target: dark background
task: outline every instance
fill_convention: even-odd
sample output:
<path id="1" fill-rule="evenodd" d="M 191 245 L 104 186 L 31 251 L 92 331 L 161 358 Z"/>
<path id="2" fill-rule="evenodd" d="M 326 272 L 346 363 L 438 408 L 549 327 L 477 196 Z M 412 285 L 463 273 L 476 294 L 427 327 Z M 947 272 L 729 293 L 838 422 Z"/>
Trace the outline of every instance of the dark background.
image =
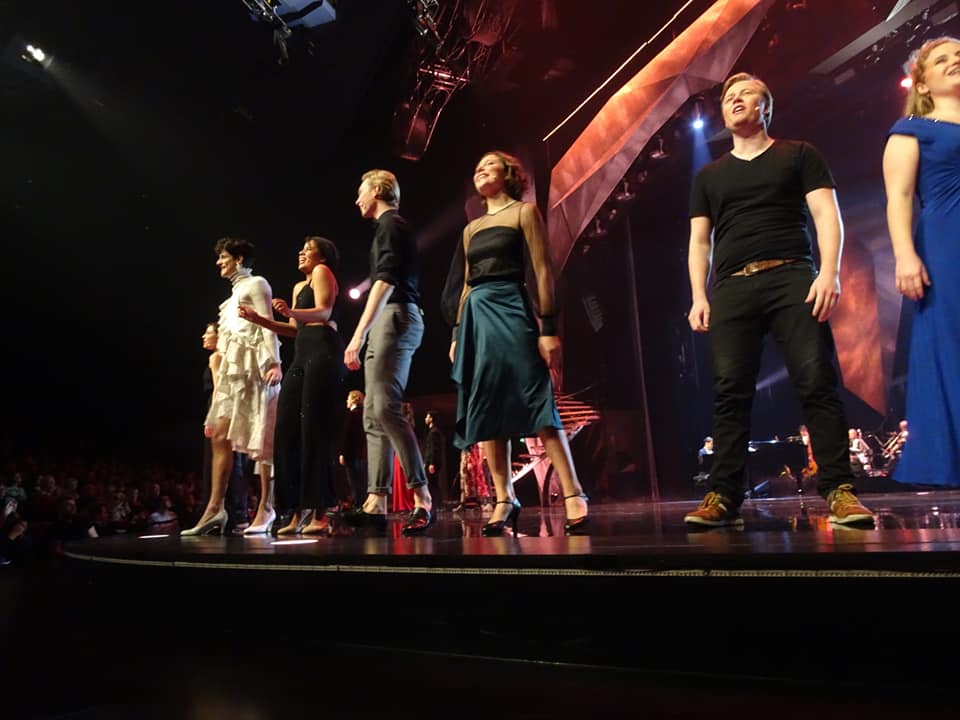
<path id="1" fill-rule="evenodd" d="M 340 327 L 348 338 L 362 309 L 344 293 L 366 277 L 369 228 L 352 205 L 360 175 L 371 167 L 390 167 L 400 178 L 403 211 L 420 229 L 426 333 L 408 388 L 410 397 L 438 398 L 452 392 L 446 355 L 449 331 L 440 314 L 440 295 L 461 229 L 473 165 L 485 150 L 499 146 L 530 158 L 541 200 L 549 187 L 549 170 L 603 101 L 671 39 L 669 32 L 634 59 L 612 85 L 546 145 L 539 140 L 684 3 L 676 2 L 540 0 L 494 3 L 502 20 L 497 62 L 456 95 L 440 117 L 431 145 L 419 161 L 401 160 L 393 113 L 412 88 L 420 45 L 404 0 L 339 0 L 337 21 L 291 39 L 289 64 L 281 65 L 268 28 L 251 20 L 240 1 L 90 4 L 15 0 L 0 7 L 0 230 L 3 238 L 4 392 L 2 448 L 7 456 L 28 452 L 97 454 L 191 465 L 198 463 L 202 414 L 200 333 L 230 289 L 214 268 L 213 243 L 224 234 L 244 235 L 258 243 L 256 268 L 285 299 L 297 277 L 295 255 L 306 233 L 329 236 L 341 249 Z M 653 450 L 662 484 L 682 495 L 695 448 L 709 427 L 709 387 L 702 338 L 690 338 L 684 317 L 690 300 L 686 272 L 686 205 L 692 167 L 687 106 L 663 131 L 670 157 L 649 165 L 648 180 L 603 241 L 580 240 L 561 279 L 567 333 L 568 391 L 584 390 L 584 397 L 621 420 L 621 436 L 647 404 L 651 442 L 625 442 L 634 461 Z M 858 56 L 853 81 L 811 76 L 810 68 L 885 18 L 894 2 L 777 1 L 738 66 L 765 77 L 777 98 L 773 135 L 806 137 L 822 148 L 836 173 L 850 242 L 859 242 L 848 218 L 860 217 L 876 236 L 883 203 L 879 166 L 885 132 L 901 110 L 900 65 L 919 40 L 903 32 L 873 57 Z M 759 437 L 795 428 L 798 414 L 787 384 L 779 383 L 758 404 Z M 624 348 L 633 280 L 640 314 L 644 364 Z M 40 46 L 55 58 L 46 70 L 19 57 L 25 42 Z M 584 297 L 593 293 L 606 315 L 602 331 L 589 325 Z M 847 398 L 856 421 L 881 426 L 887 419 Z M 715 93 L 703 96 L 709 136 L 716 132 Z M 694 3 L 677 27 L 684 27 L 710 3 Z M 930 36 L 956 30 L 955 21 L 920 30 Z M 624 263 L 626 242 L 634 249 L 635 268 Z M 716 137 L 714 156 L 730 143 Z"/>

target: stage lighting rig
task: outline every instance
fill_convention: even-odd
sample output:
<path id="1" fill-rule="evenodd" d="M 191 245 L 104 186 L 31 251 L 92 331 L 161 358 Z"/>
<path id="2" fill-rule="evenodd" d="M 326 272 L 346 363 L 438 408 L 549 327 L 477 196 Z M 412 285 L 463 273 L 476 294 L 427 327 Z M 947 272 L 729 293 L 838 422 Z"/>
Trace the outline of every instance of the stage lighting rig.
<path id="1" fill-rule="evenodd" d="M 301 28 L 308 30 L 336 20 L 335 0 L 241 0 L 254 21 L 267 23 L 272 27 L 274 43 L 277 47 L 279 52 L 278 64 L 286 64 L 289 60 L 289 51 L 287 43 L 296 29 Z"/>
<path id="2" fill-rule="evenodd" d="M 439 6 L 439 0 L 407 0 L 407 4 L 413 15 L 415 30 L 421 38 L 427 39 L 439 47 L 442 41 L 438 30 L 437 17 Z"/>

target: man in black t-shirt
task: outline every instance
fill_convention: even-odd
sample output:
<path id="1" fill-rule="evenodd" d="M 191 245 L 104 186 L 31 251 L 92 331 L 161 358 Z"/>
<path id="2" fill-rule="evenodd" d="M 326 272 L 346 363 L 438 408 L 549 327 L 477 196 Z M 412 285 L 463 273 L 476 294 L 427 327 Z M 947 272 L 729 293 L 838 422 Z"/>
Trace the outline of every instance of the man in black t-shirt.
<path id="1" fill-rule="evenodd" d="M 423 461 L 413 428 L 402 413 L 403 398 L 413 357 L 422 340 L 424 328 L 418 293 L 419 277 L 416 242 L 410 225 L 398 212 L 400 193 L 396 177 L 387 170 L 371 170 L 363 175 L 355 203 L 364 218 L 376 221 L 376 229 L 370 253 L 371 285 L 365 307 L 352 338 L 345 350 L 344 364 L 351 370 L 360 369 L 360 350 L 366 345 L 363 361 L 365 392 L 363 419 L 367 442 L 368 494 L 360 511 L 352 515 L 355 522 L 385 522 L 388 498 L 393 488 L 394 452 L 398 455 L 408 486 L 414 493 L 414 509 L 403 528 L 404 534 L 417 534 L 427 529 L 432 522 L 432 502 Z"/>
<path id="2" fill-rule="evenodd" d="M 714 456 L 708 492 L 699 508 L 684 517 L 687 524 L 711 527 L 744 524 L 738 512 L 745 493 L 745 467 L 752 406 L 764 335 L 771 333 L 778 345 L 801 404 L 820 468 L 817 490 L 828 502 L 831 522 L 844 524 L 873 523 L 873 514 L 856 499 L 847 453 L 847 426 L 839 394 L 833 338 L 827 321 L 840 298 L 839 272 L 843 230 L 832 176 L 819 152 L 807 142 L 772 139 L 767 133 L 773 106 L 772 94 L 763 82 L 743 72 L 726 79 L 721 96 L 723 119 L 733 138 L 733 150 L 703 168 L 695 178 L 691 194 L 689 268 L 693 302 L 688 318 L 693 331 L 710 332 L 714 396 Z M 815 223 L 821 264 L 819 273 L 814 269 L 807 225 L 807 208 Z M 716 264 L 716 279 L 710 301 L 706 289 L 712 258 Z"/>

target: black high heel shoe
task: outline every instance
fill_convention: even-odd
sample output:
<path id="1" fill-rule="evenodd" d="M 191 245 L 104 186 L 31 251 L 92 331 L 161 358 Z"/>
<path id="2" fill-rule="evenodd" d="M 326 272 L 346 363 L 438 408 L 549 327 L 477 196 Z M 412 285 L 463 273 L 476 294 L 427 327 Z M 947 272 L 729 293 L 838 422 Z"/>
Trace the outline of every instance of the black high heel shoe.
<path id="1" fill-rule="evenodd" d="M 436 515 L 422 507 L 415 507 L 401 531 L 404 536 L 418 535 L 424 533 L 433 523 Z"/>
<path id="2" fill-rule="evenodd" d="M 567 518 L 564 528 L 566 534 L 576 534 L 586 527 L 589 521 L 589 515 L 585 515 L 574 519 Z M 585 493 L 580 493 L 564 497 L 564 502 L 568 499 L 578 497 L 589 503 L 589 498 Z"/>
<path id="3" fill-rule="evenodd" d="M 522 507 L 518 500 L 514 499 L 512 500 L 498 501 L 494 504 L 504 504 L 511 505 L 511 508 L 507 515 L 502 520 L 489 522 L 482 526 L 481 530 L 481 534 L 486 537 L 498 537 L 503 535 L 507 522 L 511 523 L 514 536 L 517 536 L 517 529 L 519 514 Z"/>

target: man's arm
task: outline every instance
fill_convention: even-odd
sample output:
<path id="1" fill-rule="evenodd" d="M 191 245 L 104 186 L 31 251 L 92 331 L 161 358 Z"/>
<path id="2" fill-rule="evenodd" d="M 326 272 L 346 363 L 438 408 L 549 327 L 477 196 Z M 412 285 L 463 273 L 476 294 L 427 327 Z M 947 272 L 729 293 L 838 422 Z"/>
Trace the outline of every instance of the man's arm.
<path id="1" fill-rule="evenodd" d="M 806 201 L 815 225 L 820 258 L 820 271 L 811 286 L 805 303 L 813 302 L 812 314 L 820 323 L 828 320 L 839 301 L 841 292 L 839 275 L 843 240 L 843 228 L 835 188 L 824 187 L 812 190 L 806 194 Z"/>
<path id="2" fill-rule="evenodd" d="M 366 341 L 369 330 L 376 321 L 393 292 L 394 286 L 382 280 L 376 280 L 372 285 L 362 314 L 354 334 L 345 351 L 345 365 L 352 370 L 358 370 L 361 365 L 359 358 L 360 351 Z"/>
<path id="3" fill-rule="evenodd" d="M 688 316 L 690 327 L 697 332 L 705 332 L 709 331 L 710 307 L 707 295 L 707 281 L 710 273 L 712 257 L 712 223 L 709 217 L 697 216 L 690 219 L 691 225 L 688 258 L 688 267 L 692 298 L 692 306 Z"/>

